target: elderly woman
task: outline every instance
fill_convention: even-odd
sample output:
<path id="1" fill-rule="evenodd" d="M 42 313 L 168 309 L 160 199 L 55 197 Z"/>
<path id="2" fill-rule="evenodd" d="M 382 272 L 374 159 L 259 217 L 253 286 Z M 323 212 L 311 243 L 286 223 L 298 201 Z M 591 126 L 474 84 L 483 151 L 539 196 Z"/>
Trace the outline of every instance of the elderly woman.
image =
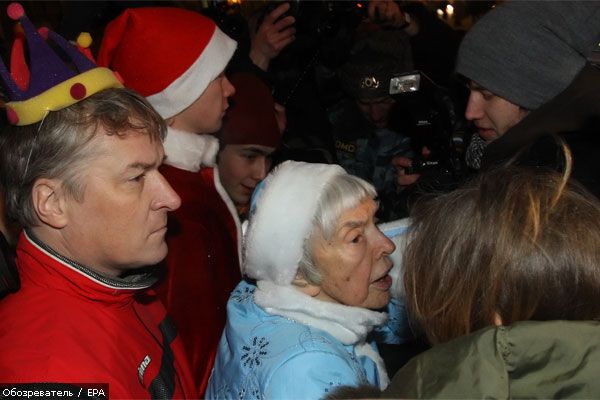
<path id="1" fill-rule="evenodd" d="M 433 344 L 433 348 L 413 359 L 397 373 L 383 398 L 598 398 L 600 394 L 600 267 L 600 201 L 575 183 L 566 183 L 569 175 L 532 168 L 511 167 L 483 174 L 464 188 L 419 205 L 411 216 L 413 223 L 403 260 L 408 308 Z M 567 151 L 567 172 L 571 162 Z"/>
<path id="2" fill-rule="evenodd" d="M 241 281 L 228 302 L 228 318 L 207 392 L 207 398 L 321 398 L 338 385 L 371 384 L 383 389 L 389 382 L 382 360 L 373 341 L 375 337 L 384 341 L 398 343 L 403 339 L 394 334 L 401 331 L 401 319 L 391 318 L 386 326 L 387 315 L 382 308 L 399 317 L 402 310 L 395 301 L 390 304 L 390 289 L 392 285 L 390 255 L 396 246 L 378 228 L 374 217 L 378 207 L 374 188 L 362 179 L 349 175 L 339 166 L 288 161 L 280 165 L 266 178 L 256 194 L 245 238 L 245 270 L 247 277 L 257 282 Z"/>

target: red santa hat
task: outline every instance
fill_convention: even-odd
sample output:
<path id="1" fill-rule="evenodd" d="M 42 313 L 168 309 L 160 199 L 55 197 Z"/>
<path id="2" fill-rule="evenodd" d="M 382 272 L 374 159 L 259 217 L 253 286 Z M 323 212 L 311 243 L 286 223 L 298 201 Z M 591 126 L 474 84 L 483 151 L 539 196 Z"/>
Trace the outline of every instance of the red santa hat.
<path id="1" fill-rule="evenodd" d="M 164 119 L 170 118 L 189 107 L 204 91 L 207 87 L 225 68 L 235 50 L 237 43 L 221 31 L 212 20 L 196 12 L 178 8 L 164 7 L 129 8 L 107 25 L 98 56 L 98 65 L 109 66 L 121 76 L 125 86 L 135 90 L 146 97 Z"/>
<path id="2" fill-rule="evenodd" d="M 271 90 L 267 84 L 255 74 L 250 72 L 238 72 L 228 77 L 232 84 L 236 88 L 236 92 L 231 99 L 231 104 L 221 130 L 218 135 L 222 144 L 246 145 L 251 144 L 277 148 L 281 144 L 282 135 L 275 116 L 274 101 Z"/>

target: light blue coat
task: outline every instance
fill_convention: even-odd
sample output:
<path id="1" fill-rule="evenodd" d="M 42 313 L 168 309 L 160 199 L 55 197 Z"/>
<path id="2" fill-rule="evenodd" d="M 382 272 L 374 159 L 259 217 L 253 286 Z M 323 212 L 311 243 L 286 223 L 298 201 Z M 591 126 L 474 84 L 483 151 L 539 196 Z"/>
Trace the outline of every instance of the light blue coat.
<path id="1" fill-rule="evenodd" d="M 320 399 L 334 387 L 344 385 L 370 384 L 380 387 L 382 382 L 388 382 L 387 375 L 382 378 L 380 370 L 385 376 L 385 370 L 374 343 L 374 339 L 391 343 L 401 343 L 411 334 L 405 319 L 403 305 L 396 301 L 390 304 L 390 314 L 396 317 L 388 319 L 388 324 L 366 337 L 367 343 L 345 344 L 324 330 L 267 312 L 254 301 L 256 286 L 243 280 L 233 292 L 227 306 L 228 320 L 218 350 L 216 361 L 206 394 L 207 399 Z"/>

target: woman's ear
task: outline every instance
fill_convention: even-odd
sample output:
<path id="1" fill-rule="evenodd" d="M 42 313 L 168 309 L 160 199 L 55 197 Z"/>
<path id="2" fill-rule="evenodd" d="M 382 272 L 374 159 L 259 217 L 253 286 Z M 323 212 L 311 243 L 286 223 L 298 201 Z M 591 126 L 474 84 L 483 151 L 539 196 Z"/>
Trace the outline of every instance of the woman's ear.
<path id="1" fill-rule="evenodd" d="M 45 224 L 57 229 L 63 228 L 67 223 L 67 218 L 65 210 L 64 195 L 61 181 L 54 179 L 49 179 L 43 178 L 37 180 L 34 184 L 32 190 L 32 197 L 33 207 L 39 220 Z"/>
<path id="2" fill-rule="evenodd" d="M 306 294 L 312 297 L 315 297 L 319 295 L 321 291 L 321 286 L 309 283 L 304 277 L 302 273 L 298 272 L 295 277 L 292 283 L 295 286 L 301 291 Z"/>

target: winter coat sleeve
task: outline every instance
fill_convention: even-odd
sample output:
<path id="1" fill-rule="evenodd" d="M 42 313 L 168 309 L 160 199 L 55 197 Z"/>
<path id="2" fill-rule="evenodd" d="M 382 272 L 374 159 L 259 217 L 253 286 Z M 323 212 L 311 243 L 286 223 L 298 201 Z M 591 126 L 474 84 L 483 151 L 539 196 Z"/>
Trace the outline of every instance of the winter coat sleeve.
<path id="1" fill-rule="evenodd" d="M 265 386 L 264 391 L 265 398 L 274 399 L 319 399 L 325 396 L 334 388 L 338 386 L 356 386 L 367 381 L 362 382 L 357 378 L 358 374 L 355 368 L 345 359 L 337 354 L 325 352 L 313 351 L 301 353 L 287 360 L 274 371 Z"/>

